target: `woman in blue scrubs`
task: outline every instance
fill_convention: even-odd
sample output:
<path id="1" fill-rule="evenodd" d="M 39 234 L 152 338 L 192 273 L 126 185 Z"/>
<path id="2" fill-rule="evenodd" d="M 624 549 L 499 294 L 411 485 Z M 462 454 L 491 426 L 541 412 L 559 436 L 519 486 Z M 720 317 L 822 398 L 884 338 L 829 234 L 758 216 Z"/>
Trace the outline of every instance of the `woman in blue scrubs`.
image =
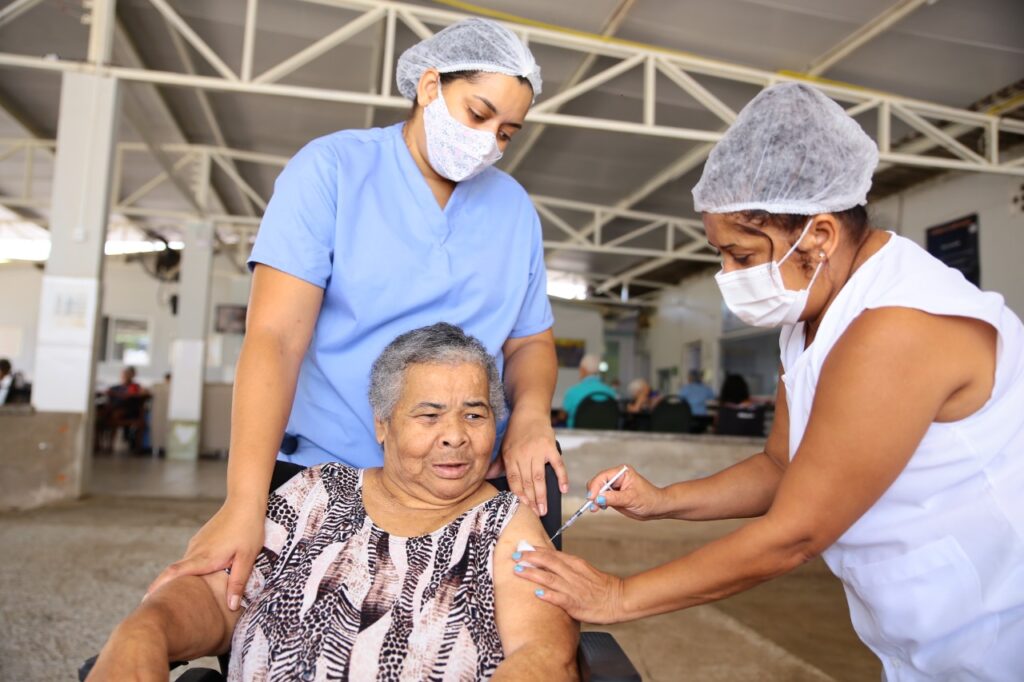
<path id="1" fill-rule="evenodd" d="M 400 333 L 440 321 L 454 323 L 481 340 L 498 360 L 511 408 L 500 452 L 512 491 L 541 515 L 545 513 L 544 465 L 551 462 L 564 493 L 568 483 L 550 424 L 550 404 L 557 372 L 539 219 L 526 192 L 513 178 L 491 167 L 519 129 L 542 83 L 533 55 L 512 32 L 488 20 L 469 18 L 406 50 L 397 64 L 397 87 L 416 104 L 408 120 L 387 128 L 340 131 L 311 141 L 290 161 L 277 180 L 249 261 L 253 279 L 246 334 L 236 373 L 226 502 L 192 540 L 185 558 L 168 568 L 150 589 L 178 575 L 201 574 L 231 567 L 228 606 L 235 608 L 262 542 L 263 523 L 275 459 L 305 466 L 336 460 L 357 467 L 381 466 L 382 458 L 367 397 L 371 361 Z"/>

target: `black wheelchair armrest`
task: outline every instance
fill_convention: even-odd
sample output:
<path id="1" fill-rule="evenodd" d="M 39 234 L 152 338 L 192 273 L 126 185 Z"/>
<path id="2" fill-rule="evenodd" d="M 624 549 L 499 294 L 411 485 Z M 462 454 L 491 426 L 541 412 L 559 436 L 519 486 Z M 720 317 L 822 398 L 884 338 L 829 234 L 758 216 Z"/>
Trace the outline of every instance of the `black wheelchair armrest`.
<path id="1" fill-rule="evenodd" d="M 641 677 L 625 653 L 611 634 L 606 632 L 589 631 L 581 633 L 577 656 L 581 679 L 585 682 L 641 682 Z"/>

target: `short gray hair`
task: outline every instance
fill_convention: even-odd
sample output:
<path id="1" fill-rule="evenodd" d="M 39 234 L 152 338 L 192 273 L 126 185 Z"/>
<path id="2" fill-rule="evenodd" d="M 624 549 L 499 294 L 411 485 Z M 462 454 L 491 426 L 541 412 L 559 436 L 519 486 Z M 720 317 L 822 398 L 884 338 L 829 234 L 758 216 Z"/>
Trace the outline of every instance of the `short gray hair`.
<path id="1" fill-rule="evenodd" d="M 600 371 L 601 356 L 593 353 L 588 353 L 581 358 L 580 367 L 589 374 L 594 374 Z"/>
<path id="2" fill-rule="evenodd" d="M 627 388 L 628 392 L 631 397 L 635 397 L 644 386 L 649 386 L 647 380 L 643 378 L 636 378 L 629 383 Z"/>
<path id="3" fill-rule="evenodd" d="M 389 421 L 402 393 L 406 371 L 413 364 L 468 364 L 477 365 L 485 371 L 488 383 L 488 400 L 496 422 L 504 419 L 507 411 L 503 387 L 494 358 L 479 340 L 467 334 L 458 326 L 442 322 L 407 332 L 397 337 L 385 348 L 372 365 L 370 376 L 369 398 L 375 419 L 382 421 Z"/>

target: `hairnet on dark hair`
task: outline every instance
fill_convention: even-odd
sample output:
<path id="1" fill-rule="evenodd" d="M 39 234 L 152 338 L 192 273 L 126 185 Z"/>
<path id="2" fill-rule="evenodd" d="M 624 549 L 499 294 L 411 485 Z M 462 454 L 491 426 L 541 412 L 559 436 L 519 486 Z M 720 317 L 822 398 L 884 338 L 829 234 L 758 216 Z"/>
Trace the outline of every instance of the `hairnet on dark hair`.
<path id="1" fill-rule="evenodd" d="M 838 212 L 865 204 L 878 158 L 877 146 L 852 117 L 818 89 L 803 83 L 785 83 L 765 89 L 746 105 L 710 154 L 700 180 L 692 190 L 695 210 L 717 214 L 752 210 L 803 215 Z"/>

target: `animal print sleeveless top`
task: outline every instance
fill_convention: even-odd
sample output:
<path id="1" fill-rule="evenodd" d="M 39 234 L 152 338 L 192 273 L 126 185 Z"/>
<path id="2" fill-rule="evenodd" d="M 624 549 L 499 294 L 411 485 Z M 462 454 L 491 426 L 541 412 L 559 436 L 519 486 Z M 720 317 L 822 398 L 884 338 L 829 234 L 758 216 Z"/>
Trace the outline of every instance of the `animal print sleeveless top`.
<path id="1" fill-rule="evenodd" d="M 229 681 L 296 680 L 487 680 L 505 656 L 497 632 L 492 571 L 495 543 L 519 505 L 514 495 L 504 492 L 471 509 L 434 533 L 410 538 L 391 536 L 373 523 L 362 502 L 362 471 L 333 462 L 305 470 L 269 496 L 264 546 L 248 582 L 243 601 L 245 608 L 233 634 Z"/>

